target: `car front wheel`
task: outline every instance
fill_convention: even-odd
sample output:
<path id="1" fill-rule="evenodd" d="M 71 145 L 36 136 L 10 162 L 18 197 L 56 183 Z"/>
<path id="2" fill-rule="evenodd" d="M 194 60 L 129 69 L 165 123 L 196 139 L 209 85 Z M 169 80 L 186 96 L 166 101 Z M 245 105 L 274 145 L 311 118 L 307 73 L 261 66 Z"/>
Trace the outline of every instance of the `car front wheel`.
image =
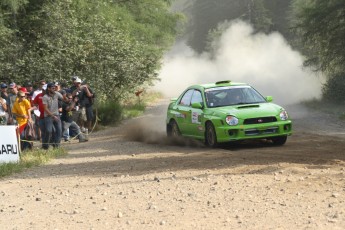
<path id="1" fill-rule="evenodd" d="M 218 143 L 217 142 L 217 138 L 216 134 L 215 129 L 212 123 L 208 122 L 206 125 L 205 142 L 207 146 L 212 147 L 212 148 L 217 147 Z"/>
<path id="2" fill-rule="evenodd" d="M 285 144 L 287 140 L 287 136 L 279 136 L 277 137 L 272 137 L 271 139 L 274 145 L 278 146 L 283 145 Z"/>
<path id="3" fill-rule="evenodd" d="M 181 132 L 180 131 L 177 123 L 175 122 L 177 121 L 172 120 L 170 123 L 171 129 L 170 136 L 174 137 L 181 136 Z"/>

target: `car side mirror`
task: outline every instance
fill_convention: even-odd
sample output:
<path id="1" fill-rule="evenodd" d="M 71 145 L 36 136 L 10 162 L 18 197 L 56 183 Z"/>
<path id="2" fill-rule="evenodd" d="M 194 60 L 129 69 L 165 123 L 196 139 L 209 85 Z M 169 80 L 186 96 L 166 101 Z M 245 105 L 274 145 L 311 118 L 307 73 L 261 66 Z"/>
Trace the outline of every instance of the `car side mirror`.
<path id="1" fill-rule="evenodd" d="M 266 96 L 265 98 L 267 102 L 272 102 L 273 101 L 273 97 L 271 96 Z"/>
<path id="2" fill-rule="evenodd" d="M 203 107 L 202 103 L 196 102 L 194 103 L 192 103 L 192 108 L 198 109 L 202 109 Z"/>

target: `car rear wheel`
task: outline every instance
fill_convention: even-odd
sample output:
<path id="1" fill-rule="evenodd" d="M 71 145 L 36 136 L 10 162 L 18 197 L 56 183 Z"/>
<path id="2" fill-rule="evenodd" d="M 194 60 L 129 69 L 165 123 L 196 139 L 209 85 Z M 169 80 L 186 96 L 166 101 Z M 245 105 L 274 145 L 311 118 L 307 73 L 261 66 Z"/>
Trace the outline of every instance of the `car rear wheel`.
<path id="1" fill-rule="evenodd" d="M 278 146 L 283 145 L 285 144 L 287 140 L 287 136 L 277 136 L 279 137 L 275 137 L 271 138 L 272 141 L 274 145 Z"/>
<path id="2" fill-rule="evenodd" d="M 170 130 L 170 135 L 168 134 L 170 136 L 174 137 L 181 136 L 181 132 L 180 131 L 177 123 L 175 123 L 177 122 L 173 120 L 170 122 L 171 132 Z"/>
<path id="3" fill-rule="evenodd" d="M 217 147 L 218 143 L 217 142 L 217 138 L 214 126 L 213 125 L 211 122 L 208 122 L 206 125 L 205 142 L 206 145 L 213 148 L 216 147 Z"/>

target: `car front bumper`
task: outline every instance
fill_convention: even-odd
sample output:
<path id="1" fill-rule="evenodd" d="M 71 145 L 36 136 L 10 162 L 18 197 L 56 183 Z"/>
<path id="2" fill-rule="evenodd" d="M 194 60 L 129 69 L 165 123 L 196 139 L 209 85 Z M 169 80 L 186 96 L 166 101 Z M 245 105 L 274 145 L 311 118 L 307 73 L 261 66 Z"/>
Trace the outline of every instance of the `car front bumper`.
<path id="1" fill-rule="evenodd" d="M 247 125 L 229 126 L 227 125 L 216 127 L 217 141 L 220 142 L 225 142 L 242 140 L 251 139 L 262 139 L 279 136 L 288 136 L 292 134 L 292 123 L 289 119 L 289 121 L 282 121 L 269 123 L 259 124 Z"/>

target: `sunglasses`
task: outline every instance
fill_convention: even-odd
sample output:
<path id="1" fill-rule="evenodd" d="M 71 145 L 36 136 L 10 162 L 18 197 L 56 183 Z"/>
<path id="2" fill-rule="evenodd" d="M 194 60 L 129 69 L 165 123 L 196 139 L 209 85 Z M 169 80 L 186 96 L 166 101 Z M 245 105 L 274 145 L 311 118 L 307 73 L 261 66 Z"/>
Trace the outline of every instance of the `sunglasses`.
<path id="1" fill-rule="evenodd" d="M 20 98 L 25 98 L 27 96 L 20 96 Z"/>
<path id="2" fill-rule="evenodd" d="M 72 98 L 67 98 L 70 99 L 74 99 Z"/>

